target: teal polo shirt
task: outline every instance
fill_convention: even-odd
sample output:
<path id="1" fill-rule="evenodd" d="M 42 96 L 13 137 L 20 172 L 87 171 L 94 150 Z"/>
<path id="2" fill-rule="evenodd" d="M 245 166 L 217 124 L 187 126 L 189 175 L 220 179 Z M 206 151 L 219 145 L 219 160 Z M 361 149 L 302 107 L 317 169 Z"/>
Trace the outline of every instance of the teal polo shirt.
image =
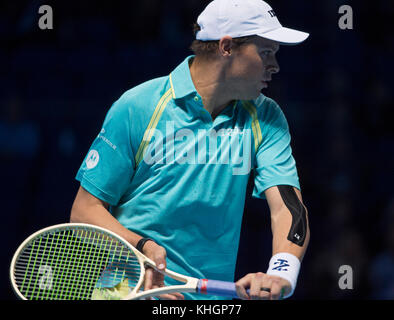
<path id="1" fill-rule="evenodd" d="M 291 152 L 289 128 L 285 117 L 279 106 L 271 99 L 261 94 L 255 101 L 233 101 L 213 120 L 209 112 L 204 109 L 201 97 L 194 86 L 189 69 L 190 55 L 170 75 L 146 82 L 125 92 L 109 109 L 100 132 L 93 142 L 76 176 L 82 187 L 96 197 L 110 204 L 110 212 L 122 225 L 140 235 L 152 238 L 167 251 L 167 267 L 176 272 L 194 277 L 230 281 L 235 281 L 234 276 L 247 183 L 251 172 L 255 170 L 253 197 L 264 198 L 264 190 L 276 185 L 285 184 L 300 188 L 295 162 Z M 221 299 L 195 294 L 185 294 L 186 298 L 195 299 L 203 298 Z"/>

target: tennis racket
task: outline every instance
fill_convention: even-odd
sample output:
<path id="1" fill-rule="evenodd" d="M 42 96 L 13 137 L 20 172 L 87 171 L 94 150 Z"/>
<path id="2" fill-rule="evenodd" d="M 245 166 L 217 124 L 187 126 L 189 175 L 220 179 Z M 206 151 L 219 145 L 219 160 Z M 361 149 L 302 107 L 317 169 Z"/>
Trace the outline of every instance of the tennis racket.
<path id="1" fill-rule="evenodd" d="M 117 299 L 122 300 L 141 299 L 167 293 L 178 292 L 191 292 L 222 296 L 233 298 L 238 298 L 235 288 L 235 283 L 215 280 L 199 279 L 179 274 L 170 270 L 159 271 L 182 284 L 173 285 L 142 291 L 146 267 L 151 267 L 157 270 L 155 263 L 144 255 L 118 235 L 108 230 L 94 225 L 75 223 L 66 223 L 45 228 L 34 233 L 21 244 L 15 253 L 11 262 L 10 271 L 10 277 L 13 288 L 17 296 L 24 300 L 102 300 Z"/>

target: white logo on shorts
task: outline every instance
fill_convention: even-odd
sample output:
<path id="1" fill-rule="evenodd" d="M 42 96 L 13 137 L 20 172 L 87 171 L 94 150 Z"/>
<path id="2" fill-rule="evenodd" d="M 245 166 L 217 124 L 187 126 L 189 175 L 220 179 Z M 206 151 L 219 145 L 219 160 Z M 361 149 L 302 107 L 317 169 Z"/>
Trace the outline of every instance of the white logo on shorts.
<path id="1" fill-rule="evenodd" d="M 99 161 L 99 155 L 97 151 L 96 150 L 92 150 L 88 153 L 85 163 L 86 161 L 87 168 L 90 169 L 94 168 L 98 163 Z"/>

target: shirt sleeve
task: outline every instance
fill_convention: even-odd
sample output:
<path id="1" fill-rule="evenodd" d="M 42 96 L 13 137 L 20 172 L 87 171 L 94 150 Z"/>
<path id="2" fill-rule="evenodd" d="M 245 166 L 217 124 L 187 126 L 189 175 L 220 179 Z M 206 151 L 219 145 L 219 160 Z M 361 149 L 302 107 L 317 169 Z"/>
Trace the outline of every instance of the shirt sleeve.
<path id="1" fill-rule="evenodd" d="M 260 125 L 262 132 L 262 140 L 256 154 L 255 164 L 255 172 L 253 197 L 257 198 L 266 199 L 264 191 L 273 186 L 280 185 L 290 185 L 300 189 L 299 180 L 295 160 L 292 155 L 291 138 L 287 121 L 284 114 L 278 105 L 271 99 L 265 98 L 263 103 L 258 109 L 258 114 Z"/>
<path id="2" fill-rule="evenodd" d="M 81 186 L 94 196 L 108 203 L 113 206 L 117 205 L 120 199 L 127 189 L 134 174 L 135 163 L 131 143 L 131 118 L 129 104 L 126 99 L 118 99 L 112 106 L 108 112 L 105 119 L 101 130 L 93 142 L 84 160 L 77 173 L 76 178 L 81 184 Z"/>

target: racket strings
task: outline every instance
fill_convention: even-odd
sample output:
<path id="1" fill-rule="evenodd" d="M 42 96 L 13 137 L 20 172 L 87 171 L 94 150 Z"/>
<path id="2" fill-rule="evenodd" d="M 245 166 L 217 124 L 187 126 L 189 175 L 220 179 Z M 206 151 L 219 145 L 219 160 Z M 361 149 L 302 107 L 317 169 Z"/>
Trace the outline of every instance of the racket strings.
<path id="1" fill-rule="evenodd" d="M 138 259 L 130 249 L 117 240 L 112 238 L 106 234 L 94 231 L 72 229 L 59 232 L 45 234 L 31 243 L 23 251 L 17 260 L 14 272 L 14 277 L 19 290 L 27 299 L 44 299 L 65 300 L 90 299 L 94 288 L 100 288 L 113 287 L 126 279 L 131 290 L 138 282 L 141 272 Z"/>

